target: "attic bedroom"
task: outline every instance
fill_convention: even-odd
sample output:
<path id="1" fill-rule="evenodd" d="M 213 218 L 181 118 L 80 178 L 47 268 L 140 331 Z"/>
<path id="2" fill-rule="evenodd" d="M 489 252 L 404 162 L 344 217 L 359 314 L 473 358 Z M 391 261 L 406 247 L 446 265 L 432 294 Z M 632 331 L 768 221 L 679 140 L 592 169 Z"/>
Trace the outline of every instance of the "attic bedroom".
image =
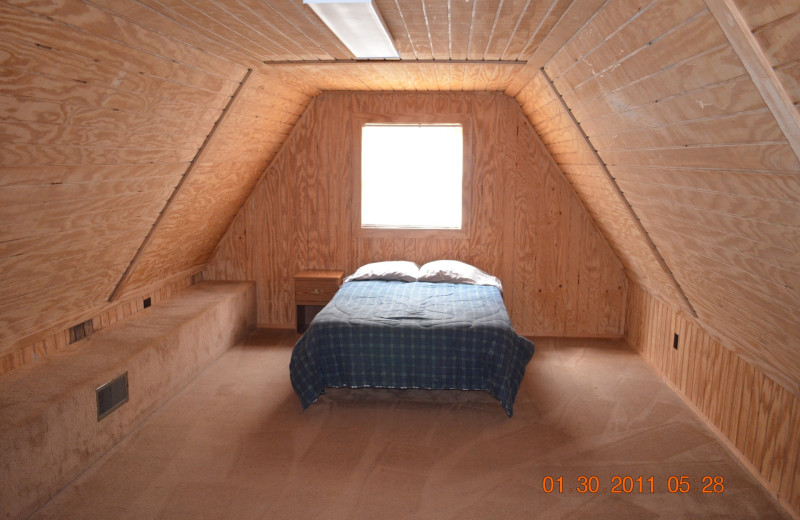
<path id="1" fill-rule="evenodd" d="M 0 0 L 0 392 L 0 519 L 129 518 L 800 518 L 800 3 L 794 0 L 373 0 L 358 7 L 373 10 L 392 54 L 364 55 L 325 19 L 324 8 L 297 0 Z M 423 267 L 439 260 L 461 261 L 499 283 L 491 289 L 518 340 L 534 351 L 508 403 L 491 392 L 377 388 L 329 388 L 307 407 L 294 388 L 293 355 L 356 282 L 347 279 L 363 266 L 401 260 Z M 362 222 L 364 125 L 452 125 L 462 137 L 460 189 L 460 225 L 427 229 L 366 227 Z M 412 191 L 402 197 L 410 215 L 424 205 Z M 399 157 L 421 153 L 397 145 Z M 489 286 L 470 282 L 453 291 Z M 434 189 L 418 180 L 417 193 Z"/>

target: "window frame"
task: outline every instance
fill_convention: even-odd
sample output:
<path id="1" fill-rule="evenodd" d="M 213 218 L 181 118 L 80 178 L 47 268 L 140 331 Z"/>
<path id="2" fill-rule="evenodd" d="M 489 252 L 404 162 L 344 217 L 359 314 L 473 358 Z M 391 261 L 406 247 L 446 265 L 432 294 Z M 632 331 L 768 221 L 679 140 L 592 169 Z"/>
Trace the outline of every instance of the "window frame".
<path id="1" fill-rule="evenodd" d="M 470 238 L 469 225 L 471 213 L 474 136 L 470 115 L 460 113 L 412 114 L 391 114 L 357 113 L 353 119 L 353 208 L 354 234 L 358 237 L 411 238 Z M 361 216 L 361 187 L 362 171 L 361 167 L 362 147 L 362 128 L 368 124 L 397 124 L 418 125 L 456 124 L 462 127 L 462 193 L 461 229 L 389 227 L 362 227 Z"/>

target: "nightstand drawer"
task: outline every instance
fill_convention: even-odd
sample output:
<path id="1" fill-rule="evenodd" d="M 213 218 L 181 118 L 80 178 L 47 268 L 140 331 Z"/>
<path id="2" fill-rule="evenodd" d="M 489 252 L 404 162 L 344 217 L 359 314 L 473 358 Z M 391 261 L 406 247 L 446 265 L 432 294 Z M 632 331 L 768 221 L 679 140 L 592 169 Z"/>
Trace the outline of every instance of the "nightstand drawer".
<path id="1" fill-rule="evenodd" d="M 298 333 L 304 332 L 311 320 L 333 297 L 342 283 L 344 275 L 343 271 L 306 270 L 296 273 L 294 281 L 297 325 L 296 329 Z"/>
<path id="2" fill-rule="evenodd" d="M 295 281 L 295 293 L 296 305 L 306 305 L 323 304 L 329 302 L 337 291 L 340 284 L 338 280 L 303 280 L 299 279 Z"/>

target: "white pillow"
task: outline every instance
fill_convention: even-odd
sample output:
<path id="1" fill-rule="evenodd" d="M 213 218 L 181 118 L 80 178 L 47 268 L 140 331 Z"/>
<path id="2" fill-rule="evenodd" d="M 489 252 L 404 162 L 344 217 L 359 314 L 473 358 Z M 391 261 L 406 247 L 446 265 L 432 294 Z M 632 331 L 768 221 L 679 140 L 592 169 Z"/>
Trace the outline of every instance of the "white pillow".
<path id="1" fill-rule="evenodd" d="M 430 262 L 422 266 L 419 270 L 419 274 L 418 281 L 425 282 L 439 282 L 495 286 L 502 292 L 502 285 L 499 279 L 482 271 L 474 266 L 455 260 L 440 260 Z"/>
<path id="2" fill-rule="evenodd" d="M 358 268 L 355 273 L 345 278 L 344 282 L 364 280 L 381 280 L 413 282 L 418 280 L 419 267 L 416 263 L 408 261 L 384 261 L 374 263 L 366 264 Z"/>

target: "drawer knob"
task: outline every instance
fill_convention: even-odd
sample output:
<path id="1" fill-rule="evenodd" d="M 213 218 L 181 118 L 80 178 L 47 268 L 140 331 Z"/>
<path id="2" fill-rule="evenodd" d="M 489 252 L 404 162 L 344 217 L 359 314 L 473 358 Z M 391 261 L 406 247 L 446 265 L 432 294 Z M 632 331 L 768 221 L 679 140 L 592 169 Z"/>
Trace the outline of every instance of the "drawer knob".
<path id="1" fill-rule="evenodd" d="M 313 289 L 311 292 L 312 295 L 318 295 L 322 293 L 322 290 L 320 289 Z"/>

